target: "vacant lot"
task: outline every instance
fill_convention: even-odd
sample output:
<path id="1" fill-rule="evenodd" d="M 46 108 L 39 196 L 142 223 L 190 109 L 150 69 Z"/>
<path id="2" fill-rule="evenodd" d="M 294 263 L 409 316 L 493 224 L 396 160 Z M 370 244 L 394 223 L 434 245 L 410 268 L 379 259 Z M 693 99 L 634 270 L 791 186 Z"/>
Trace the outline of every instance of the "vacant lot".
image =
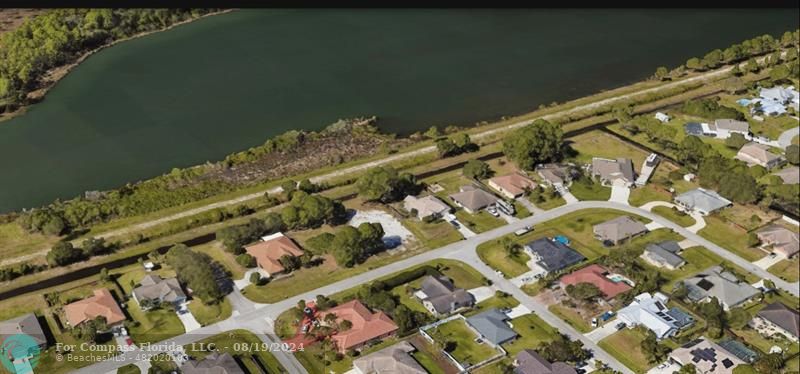
<path id="1" fill-rule="evenodd" d="M 729 250 L 749 261 L 755 261 L 765 256 L 765 252 L 757 248 L 748 247 L 747 242 L 747 232 L 743 229 L 712 215 L 705 217 L 706 227 L 698 232 L 700 235 L 716 244 Z"/>
<path id="2" fill-rule="evenodd" d="M 493 240 L 480 244 L 477 248 L 477 252 L 482 261 L 497 270 L 500 270 L 506 278 L 514 278 L 531 270 L 526 264 L 531 258 L 520 248 L 516 253 L 512 255 L 507 252 L 501 240 Z"/>
<path id="3" fill-rule="evenodd" d="M 768 269 L 769 272 L 789 282 L 797 282 L 800 278 L 800 264 L 798 264 L 797 258 L 790 260 L 782 260 Z"/>
<path id="4" fill-rule="evenodd" d="M 409 218 L 402 221 L 403 224 L 421 243 L 425 248 L 434 249 L 463 239 L 461 235 L 450 223 L 440 219 L 433 222 L 427 223 L 415 218 Z"/>
<path id="5" fill-rule="evenodd" d="M 648 368 L 652 366 L 648 362 L 640 347 L 641 343 L 644 339 L 644 335 L 639 331 L 635 329 L 623 329 L 600 341 L 599 346 L 605 350 L 629 368 L 637 373 L 642 373 L 646 372 Z"/>
<path id="6" fill-rule="evenodd" d="M 657 214 L 681 226 L 686 227 L 692 226 L 696 220 L 689 215 L 683 212 L 670 208 L 662 206 L 652 208 L 652 212 Z"/>

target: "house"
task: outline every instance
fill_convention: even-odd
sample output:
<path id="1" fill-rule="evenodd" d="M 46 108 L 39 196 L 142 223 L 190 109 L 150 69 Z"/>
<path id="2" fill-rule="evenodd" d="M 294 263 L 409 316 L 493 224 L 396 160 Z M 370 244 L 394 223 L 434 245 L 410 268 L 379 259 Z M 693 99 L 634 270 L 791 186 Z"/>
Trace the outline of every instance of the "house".
<path id="1" fill-rule="evenodd" d="M 719 266 L 715 266 L 706 271 L 698 274 L 690 278 L 686 279 L 682 282 L 688 289 L 688 299 L 694 302 L 706 302 L 710 301 L 712 297 L 716 297 L 725 310 L 737 307 L 751 300 L 759 294 L 758 290 L 746 282 L 739 281 L 734 274 L 724 270 Z"/>
<path id="2" fill-rule="evenodd" d="M 760 310 L 753 319 L 749 322 L 749 326 L 756 330 L 762 335 L 768 337 L 778 334 L 782 335 L 793 342 L 797 343 L 800 338 L 800 314 L 795 310 L 789 308 L 781 303 L 775 302 Z"/>
<path id="3" fill-rule="evenodd" d="M 282 273 L 285 269 L 279 260 L 283 256 L 291 256 L 298 257 L 303 255 L 303 250 L 295 244 L 293 240 L 282 233 L 278 232 L 264 237 L 258 243 L 245 247 L 245 251 L 256 259 L 258 266 L 266 272 L 270 276 Z"/>
<path id="4" fill-rule="evenodd" d="M 790 258 L 796 255 L 800 250 L 800 234 L 796 231 L 788 229 L 782 226 L 773 224 L 763 228 L 757 231 L 756 234 L 763 246 L 771 246 L 771 251 L 780 255 L 786 258 Z"/>
<path id="5" fill-rule="evenodd" d="M 645 233 L 648 231 L 644 224 L 627 216 L 621 216 L 593 226 L 593 230 L 595 238 L 604 242 L 610 242 L 615 245 L 621 242 Z"/>
<path id="6" fill-rule="evenodd" d="M 201 360 L 191 359 L 187 360 L 180 368 L 181 373 L 186 374 L 244 374 L 246 373 L 229 353 L 221 353 L 215 352 L 210 354 Z"/>
<path id="7" fill-rule="evenodd" d="M 19 334 L 24 334 L 30 336 L 36 343 L 39 351 L 44 350 L 47 346 L 47 338 L 35 314 L 33 313 L 29 313 L 24 315 L 4 321 L 0 321 L 0 353 L 8 353 L 3 351 L 3 344 L 8 337 Z"/>
<path id="8" fill-rule="evenodd" d="M 417 350 L 407 341 L 401 341 L 401 342 L 359 358 L 353 361 L 354 374 L 426 374 L 428 373 L 410 354 Z"/>
<path id="9" fill-rule="evenodd" d="M 693 122 L 689 122 L 684 125 L 684 131 L 687 136 L 691 135 L 696 136 L 704 136 L 708 135 L 704 132 L 704 129 L 701 123 Z"/>
<path id="10" fill-rule="evenodd" d="M 787 112 L 787 107 L 793 108 L 797 111 L 800 106 L 800 93 L 791 86 L 786 88 L 778 86 L 777 87 L 767 88 L 761 88 L 759 94 L 759 98 L 752 100 L 751 103 L 755 104 L 759 104 L 761 112 L 768 115 L 779 115 Z M 755 107 L 751 110 L 754 112 L 759 111 Z"/>
<path id="11" fill-rule="evenodd" d="M 351 328 L 345 331 L 339 331 L 330 337 L 335 344 L 339 351 L 343 353 L 350 349 L 359 349 L 368 343 L 392 336 L 397 333 L 398 327 L 389 316 L 380 311 L 373 313 L 363 304 L 358 300 L 351 300 L 319 314 L 319 321 L 323 320 L 324 316 L 331 313 L 337 317 L 336 322 L 338 324 L 347 319 L 352 324 Z"/>
<path id="12" fill-rule="evenodd" d="M 784 184 L 800 184 L 800 167 L 795 166 L 791 167 L 785 168 L 779 171 L 774 172 L 773 175 L 780 177 L 783 181 Z"/>
<path id="13" fill-rule="evenodd" d="M 486 342 L 496 347 L 516 339 L 519 335 L 505 322 L 510 319 L 506 314 L 501 312 L 497 308 L 492 308 L 474 316 L 466 318 L 466 322 L 469 327 Z"/>
<path id="14" fill-rule="evenodd" d="M 770 169 L 781 165 L 786 161 L 782 156 L 769 152 L 769 147 L 765 145 L 753 142 L 744 145 L 738 152 L 735 158 L 744 162 L 750 166 L 757 165 Z"/>
<path id="15" fill-rule="evenodd" d="M 735 367 L 745 362 L 732 355 L 720 346 L 704 337 L 702 337 L 687 343 L 672 351 L 669 356 L 670 361 L 682 366 L 693 364 L 697 373 L 702 374 L 732 374 Z"/>
<path id="16" fill-rule="evenodd" d="M 457 205 L 469 213 L 473 214 L 487 207 L 496 203 L 498 199 L 496 196 L 486 191 L 472 186 L 468 185 L 461 187 L 460 192 L 449 195 L 450 199 Z"/>
<path id="17" fill-rule="evenodd" d="M 551 163 L 549 164 L 540 164 L 536 166 L 537 173 L 542 179 L 544 184 L 549 185 L 566 185 L 570 183 L 573 175 L 572 170 L 567 166 Z"/>
<path id="18" fill-rule="evenodd" d="M 546 273 L 559 271 L 587 259 L 585 257 L 562 242 L 546 238 L 541 238 L 528 243 L 524 247 L 525 251 L 530 255 L 532 261 Z"/>
<path id="19" fill-rule="evenodd" d="M 670 121 L 670 117 L 666 114 L 661 112 L 656 112 L 654 118 L 655 118 L 661 122 L 664 123 L 666 123 Z"/>
<path id="20" fill-rule="evenodd" d="M 517 172 L 489 179 L 488 185 L 499 192 L 508 199 L 514 199 L 523 195 L 526 191 L 537 187 L 537 184 L 532 180 L 526 176 L 518 172 Z"/>
<path id="21" fill-rule="evenodd" d="M 732 205 L 731 201 L 721 196 L 714 191 L 708 190 L 702 188 L 698 188 L 683 193 L 674 198 L 675 203 L 688 211 L 692 211 L 697 212 L 703 215 L 707 215 L 724 208 Z"/>
<path id="22" fill-rule="evenodd" d="M 419 198 L 411 195 L 408 195 L 403 201 L 403 206 L 406 211 L 411 212 L 417 211 L 417 217 L 422 220 L 429 217 L 438 218 L 449 212 L 451 209 L 448 205 L 436 197 L 432 195 Z"/>
<path id="23" fill-rule="evenodd" d="M 564 362 L 559 362 L 551 363 L 542 357 L 536 352 L 530 349 L 524 349 L 516 355 L 513 363 L 514 369 L 514 374 L 577 374 L 575 368 Z"/>
<path id="24" fill-rule="evenodd" d="M 594 177 L 598 177 L 603 185 L 621 184 L 627 187 L 631 187 L 634 184 L 636 177 L 631 160 L 626 158 L 617 158 L 616 160 L 594 157 L 592 160 L 591 170 Z"/>
<path id="25" fill-rule="evenodd" d="M 746 136 L 750 134 L 749 125 L 747 122 L 730 119 L 716 119 L 713 125 L 713 128 L 715 132 L 718 139 L 726 139 L 730 137 L 732 133 L 738 133 Z"/>
<path id="26" fill-rule="evenodd" d="M 176 278 L 163 279 L 157 275 L 146 275 L 140 282 L 140 286 L 136 288 L 132 291 L 132 296 L 140 306 L 142 310 L 146 310 L 165 302 L 173 304 L 178 309 L 181 304 L 185 303 L 187 298 Z M 141 305 L 144 301 L 145 305 Z"/>
<path id="27" fill-rule="evenodd" d="M 100 317 L 104 317 L 108 327 L 112 327 L 120 324 L 126 319 L 125 315 L 109 290 L 105 288 L 93 290 L 93 295 L 82 300 L 65 305 L 63 308 L 67 323 L 73 328 L 78 326 L 82 323 Z"/>
<path id="28" fill-rule="evenodd" d="M 676 241 L 663 241 L 665 242 L 653 243 L 647 245 L 643 253 L 640 257 L 650 264 L 654 266 L 671 270 L 675 270 L 683 266 L 686 262 L 679 254 L 682 249 Z"/>
<path id="29" fill-rule="evenodd" d="M 433 276 L 429 275 L 423 278 L 421 285 L 421 289 L 415 293 L 429 312 L 438 317 L 447 315 L 464 308 L 471 307 L 475 301 L 472 295 L 464 289 L 456 288 L 450 280 L 443 276 Z"/>
<path id="30" fill-rule="evenodd" d="M 596 264 L 592 264 L 569 274 L 562 276 L 560 280 L 561 287 L 565 289 L 570 285 L 576 285 L 580 283 L 589 283 L 595 285 L 603 294 L 606 300 L 612 299 L 618 295 L 632 289 L 632 285 L 627 284 L 631 282 L 618 274 L 610 274 L 608 270 L 601 266 Z"/>
<path id="31" fill-rule="evenodd" d="M 680 330 L 693 322 L 690 316 L 687 320 L 687 313 L 678 313 L 676 308 L 671 309 L 667 308 L 668 297 L 658 292 L 654 294 L 643 293 L 635 297 L 631 303 L 617 312 L 618 319 L 626 324 L 627 327 L 632 328 L 636 326 L 643 326 L 653 332 L 659 340 L 673 336 Z"/>

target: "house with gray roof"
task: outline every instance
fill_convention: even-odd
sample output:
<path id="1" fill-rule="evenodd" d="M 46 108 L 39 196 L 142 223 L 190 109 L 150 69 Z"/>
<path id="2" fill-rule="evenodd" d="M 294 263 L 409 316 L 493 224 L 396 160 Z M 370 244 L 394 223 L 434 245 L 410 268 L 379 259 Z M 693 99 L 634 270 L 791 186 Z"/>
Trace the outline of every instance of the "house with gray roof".
<path id="1" fill-rule="evenodd" d="M 171 303 L 177 308 L 187 300 L 187 297 L 176 278 L 162 279 L 159 275 L 151 274 L 145 276 L 140 282 L 140 286 L 133 290 L 132 296 L 144 311 L 165 302 Z"/>
<path id="2" fill-rule="evenodd" d="M 427 310 L 437 317 L 448 315 L 464 308 L 471 307 L 475 301 L 472 295 L 464 289 L 455 287 L 453 283 L 446 277 L 442 276 L 434 276 L 428 275 L 423 278 L 421 285 L 421 289 L 415 293 L 419 298 Z"/>
<path id="3" fill-rule="evenodd" d="M 732 205 L 731 201 L 721 196 L 716 192 L 702 188 L 698 188 L 682 193 L 674 198 L 675 203 L 688 211 L 692 211 L 697 212 L 703 215 L 707 215 Z"/>
<path id="4" fill-rule="evenodd" d="M 449 195 L 450 199 L 458 206 L 464 208 L 464 210 L 472 214 L 477 213 L 478 211 L 496 203 L 498 199 L 498 197 L 482 189 L 477 188 L 473 186 L 468 185 L 460 187 L 460 192 Z"/>
<path id="5" fill-rule="evenodd" d="M 752 143 L 745 144 L 738 152 L 735 158 L 744 162 L 749 166 L 758 165 L 770 169 L 780 166 L 786 161 L 782 156 L 775 154 L 769 151 L 769 146 L 762 144 L 751 142 Z"/>
<path id="6" fill-rule="evenodd" d="M 215 352 L 207 356 L 203 360 L 190 359 L 185 362 L 180 368 L 181 373 L 186 374 L 245 374 L 245 372 L 236 361 L 229 353 L 224 353 L 220 354 Z"/>
<path id="7" fill-rule="evenodd" d="M 654 266 L 671 270 L 676 270 L 682 266 L 687 262 L 678 254 L 683 250 L 676 241 L 665 241 L 661 242 L 648 244 L 640 257 L 650 264 Z"/>
<path id="8" fill-rule="evenodd" d="M 507 321 L 509 317 L 495 308 L 493 308 L 479 314 L 466 318 L 466 323 L 485 341 L 494 346 L 498 346 L 511 341 L 517 338 L 518 334 L 508 325 Z"/>
<path id="9" fill-rule="evenodd" d="M 575 172 L 569 165 L 561 165 L 553 163 L 549 164 L 542 164 L 536 165 L 536 171 L 546 185 L 567 185 L 572 181 L 573 175 Z"/>
<path id="10" fill-rule="evenodd" d="M 594 157 L 592 160 L 591 171 L 593 176 L 598 178 L 604 186 L 605 185 L 621 184 L 627 187 L 631 187 L 635 182 L 636 177 L 633 166 L 632 161 L 626 158 L 617 158 L 616 160 Z"/>
<path id="11" fill-rule="evenodd" d="M 739 341 L 730 338 L 726 338 L 718 343 L 724 350 L 743 361 L 748 363 L 752 363 L 758 358 L 758 354 L 744 344 Z"/>
<path id="12" fill-rule="evenodd" d="M 784 184 L 800 184 L 800 167 L 795 166 L 791 166 L 775 172 L 772 174 L 781 178 Z"/>
<path id="13" fill-rule="evenodd" d="M 707 271 L 699 273 L 691 278 L 685 279 L 682 283 L 688 288 L 688 299 L 694 302 L 707 302 L 716 297 L 725 310 L 741 306 L 756 297 L 760 292 L 755 288 L 746 282 L 740 280 L 733 274 L 724 270 L 719 266 L 714 266 Z"/>
<path id="14" fill-rule="evenodd" d="M 775 335 L 781 335 L 796 343 L 800 340 L 800 314 L 795 310 L 789 308 L 782 303 L 776 302 L 768 305 L 759 311 L 753 319 L 749 322 L 749 326 L 756 330 L 762 335 L 767 337 L 771 337 Z"/>
<path id="15" fill-rule="evenodd" d="M 559 362 L 551 363 L 538 354 L 537 352 L 530 349 L 524 349 L 517 354 L 513 363 L 515 374 L 577 374 L 575 368 L 568 364 L 563 362 Z"/>
<path id="16" fill-rule="evenodd" d="M 436 197 L 432 195 L 421 197 L 407 195 L 403 202 L 404 209 L 409 212 L 416 211 L 418 219 L 425 219 L 429 217 L 437 218 L 451 211 L 451 207 Z"/>
<path id="17" fill-rule="evenodd" d="M 790 258 L 796 255 L 800 250 L 800 234 L 795 230 L 790 230 L 780 225 L 772 224 L 757 231 L 756 234 L 762 244 L 762 247 L 768 247 L 772 252 L 780 255 L 786 258 Z"/>
<path id="18" fill-rule="evenodd" d="M 648 232 L 647 228 L 640 222 L 635 220 L 628 216 L 621 216 L 593 226 L 593 230 L 595 238 L 604 242 L 608 241 L 615 245 L 621 242 L 642 234 Z"/>
<path id="19" fill-rule="evenodd" d="M 726 139 L 730 137 L 733 133 L 738 133 L 744 136 L 749 135 L 750 132 L 749 123 L 742 121 L 731 119 L 718 119 L 714 121 L 713 127 L 715 131 L 717 139 Z"/>
<path id="20" fill-rule="evenodd" d="M 407 341 L 401 341 L 401 342 L 367 355 L 359 358 L 353 361 L 353 368 L 355 373 L 360 374 L 426 374 L 428 373 L 410 354 L 417 350 Z"/>
<path id="21" fill-rule="evenodd" d="M 527 243 L 524 248 L 531 258 L 531 260 L 548 273 L 562 270 L 568 267 L 586 260 L 584 256 L 579 253 L 560 241 L 547 238 L 541 238 L 531 242 Z"/>
<path id="22" fill-rule="evenodd" d="M 44 350 L 47 345 L 47 339 L 41 326 L 35 314 L 33 313 L 29 313 L 24 315 L 0 322 L 0 345 L 8 337 L 19 334 L 25 334 L 33 338 L 38 345 L 40 350 Z"/>

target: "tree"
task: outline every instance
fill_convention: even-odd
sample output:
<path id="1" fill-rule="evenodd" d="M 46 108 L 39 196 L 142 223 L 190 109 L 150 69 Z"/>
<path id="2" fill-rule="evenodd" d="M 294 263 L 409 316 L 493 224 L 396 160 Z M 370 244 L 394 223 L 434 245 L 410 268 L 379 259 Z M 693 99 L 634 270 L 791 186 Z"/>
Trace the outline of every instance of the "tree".
<path id="1" fill-rule="evenodd" d="M 236 262 L 240 265 L 246 268 L 252 268 L 258 265 L 255 257 L 247 253 L 242 253 L 236 257 Z"/>
<path id="2" fill-rule="evenodd" d="M 107 282 L 113 280 L 113 278 L 109 273 L 107 268 L 103 267 L 100 272 L 99 275 L 99 280 Z"/>
<path id="3" fill-rule="evenodd" d="M 541 119 L 535 121 L 531 124 L 513 131 L 503 139 L 503 152 L 510 159 L 517 163 L 518 166 L 524 169 L 531 170 L 538 163 L 557 160 L 562 156 L 563 140 L 563 132 L 560 126 Z"/>
<path id="4" fill-rule="evenodd" d="M 333 256 L 339 266 L 349 267 L 353 266 L 364 258 L 364 251 L 361 245 L 361 239 L 359 231 L 355 228 L 351 226 L 346 226 L 338 230 L 332 243 L 333 251 Z"/>
<path id="5" fill-rule="evenodd" d="M 352 327 L 352 322 L 349 320 L 345 319 L 340 323 L 339 324 L 339 331 L 346 331 L 351 329 Z"/>
<path id="6" fill-rule="evenodd" d="M 770 354 L 763 355 L 757 359 L 753 366 L 760 373 L 779 373 L 784 365 L 784 360 L 780 353 L 768 353 Z"/>
<path id="7" fill-rule="evenodd" d="M 454 156 L 460 153 L 460 148 L 451 140 L 447 138 L 441 138 L 436 141 L 437 150 L 440 158 L 444 158 Z"/>
<path id="8" fill-rule="evenodd" d="M 723 196 L 736 202 L 742 204 L 747 204 L 755 202 L 759 199 L 760 194 L 760 190 L 756 180 L 749 174 L 738 172 L 729 173 L 723 175 L 719 182 L 719 193 Z"/>
<path id="9" fill-rule="evenodd" d="M 701 315 L 706 319 L 708 328 L 707 329 L 707 335 L 711 338 L 715 339 L 721 337 L 724 329 L 724 310 L 719 301 L 716 297 L 712 297 L 710 301 L 700 304 L 699 310 Z"/>
<path id="10" fill-rule="evenodd" d="M 659 80 L 665 80 L 668 76 L 669 71 L 666 67 L 662 66 L 661 66 L 656 69 L 655 76 L 655 78 Z"/>
<path id="11" fill-rule="evenodd" d="M 329 233 L 325 232 L 315 236 L 306 241 L 306 249 L 310 250 L 312 254 L 318 255 L 322 255 L 328 253 L 332 247 L 332 243 L 335 237 L 334 234 Z"/>
<path id="12" fill-rule="evenodd" d="M 688 68 L 696 71 L 705 70 L 705 66 L 701 60 L 699 58 L 693 57 L 686 61 L 686 62 L 685 66 Z"/>
<path id="13" fill-rule="evenodd" d="M 41 230 L 44 234 L 48 235 L 57 236 L 61 235 L 66 229 L 66 225 L 61 217 L 53 216 L 42 226 Z"/>
<path id="14" fill-rule="evenodd" d="M 174 269 L 177 274 L 178 279 L 192 289 L 194 294 L 205 303 L 212 303 L 221 298 L 225 294 L 218 280 L 219 271 L 215 269 L 212 259 L 207 254 L 193 251 L 183 244 L 179 244 L 170 248 L 166 255 L 166 261 L 168 265 Z"/>
<path id="15" fill-rule="evenodd" d="M 632 120 L 634 110 L 634 106 L 630 103 L 624 104 L 616 105 L 612 107 L 612 116 L 621 124 L 625 124 Z"/>
<path id="16" fill-rule="evenodd" d="M 753 232 L 749 232 L 747 238 L 747 243 L 748 247 L 754 247 L 760 244 L 760 240 L 757 235 Z"/>
<path id="17" fill-rule="evenodd" d="M 251 284 L 256 285 L 260 285 L 262 277 L 260 273 L 256 271 L 257 272 L 252 272 L 249 277 L 249 280 Z"/>
<path id="18" fill-rule="evenodd" d="M 788 146 L 785 150 L 785 156 L 788 162 L 794 165 L 800 165 L 800 145 L 793 144 Z"/>
<path id="19" fill-rule="evenodd" d="M 383 238 L 385 234 L 384 230 L 381 224 L 377 222 L 372 223 L 368 222 L 359 224 L 358 229 L 360 240 L 360 244 L 363 249 L 364 254 L 368 255 L 384 249 L 385 245 L 383 241 Z"/>
<path id="20" fill-rule="evenodd" d="M 735 149 L 737 150 L 739 149 L 748 142 L 742 134 L 738 133 L 732 133 L 730 137 L 725 140 L 725 145 L 729 148 Z"/>
<path id="21" fill-rule="evenodd" d="M 335 306 L 336 306 L 336 302 L 333 300 L 323 295 L 317 295 L 315 299 L 315 304 L 318 310 L 326 310 Z"/>
<path id="22" fill-rule="evenodd" d="M 53 246 L 46 256 L 46 259 L 49 265 L 54 266 L 64 266 L 78 261 L 83 258 L 82 252 L 74 247 L 70 242 L 60 241 Z"/>
<path id="23" fill-rule="evenodd" d="M 779 65 L 771 69 L 769 74 L 771 79 L 774 83 L 778 83 L 782 82 L 787 79 L 790 75 L 790 71 L 787 65 Z"/>
<path id="24" fill-rule="evenodd" d="M 710 68 L 715 68 L 719 66 L 723 59 L 723 54 L 721 50 L 715 49 L 704 56 L 703 61 L 703 65 L 704 65 Z"/>
<path id="25" fill-rule="evenodd" d="M 439 130 L 436 126 L 432 126 L 423 134 L 427 137 L 431 139 L 434 139 L 439 137 L 443 135 L 441 133 Z"/>
<path id="26" fill-rule="evenodd" d="M 726 318 L 727 324 L 730 328 L 735 329 L 741 329 L 745 327 L 748 323 L 751 318 L 749 314 L 745 309 L 741 308 L 736 308 L 731 310 Z"/>
<path id="27" fill-rule="evenodd" d="M 741 69 L 739 64 L 735 64 L 732 69 L 731 72 L 732 75 L 736 77 L 739 77 L 743 75 L 742 69 Z"/>
<path id="28" fill-rule="evenodd" d="M 285 273 L 289 273 L 301 267 L 300 258 L 295 256 L 289 255 L 284 255 L 279 258 L 279 263 L 283 266 Z"/>
<path id="29" fill-rule="evenodd" d="M 399 201 L 409 194 L 416 194 L 419 187 L 414 176 L 409 173 L 398 173 L 393 167 L 387 166 L 385 167 L 377 167 L 370 169 L 356 181 L 356 187 L 359 195 L 368 201 L 379 201 L 385 203 Z"/>
<path id="30" fill-rule="evenodd" d="M 488 178 L 492 175 L 492 171 L 487 163 L 483 161 L 479 160 L 470 160 L 463 166 L 462 173 L 465 177 L 476 180 Z"/>
<path id="31" fill-rule="evenodd" d="M 112 247 L 106 243 L 104 238 L 96 238 L 92 237 L 85 239 L 82 243 L 81 248 L 84 256 L 89 257 L 104 254 L 110 251 Z"/>
<path id="32" fill-rule="evenodd" d="M 686 298 L 688 296 L 689 290 L 686 285 L 682 282 L 679 282 L 675 287 L 672 294 L 673 297 L 678 300 L 682 300 Z"/>
<path id="33" fill-rule="evenodd" d="M 684 365 L 675 373 L 680 374 L 695 374 L 697 373 L 696 368 L 693 364 L 689 363 L 689 364 Z"/>
<path id="34" fill-rule="evenodd" d="M 755 73 L 759 71 L 760 69 L 759 65 L 755 58 L 750 58 L 747 62 L 744 67 L 744 71 L 747 73 Z"/>
<path id="35" fill-rule="evenodd" d="M 572 341 L 568 338 L 562 335 L 560 338 L 548 343 L 543 343 L 537 350 L 543 358 L 551 362 L 578 362 L 589 358 L 589 353 L 583 349 L 583 344 L 580 340 Z"/>
<path id="36" fill-rule="evenodd" d="M 582 282 L 573 285 L 571 284 L 566 287 L 566 291 L 569 296 L 575 299 L 582 301 L 589 301 L 595 299 L 603 294 L 597 286 L 591 283 L 586 283 Z"/>
<path id="37" fill-rule="evenodd" d="M 749 175 L 756 179 L 758 179 L 766 175 L 768 172 L 766 168 L 760 165 L 752 165 L 748 170 Z"/>
<path id="38" fill-rule="evenodd" d="M 651 330 L 647 329 L 643 329 L 645 334 L 645 339 L 641 342 L 640 347 L 650 363 L 655 363 L 660 362 L 665 359 L 670 351 L 669 347 L 666 346 L 659 343 L 655 334 Z"/>

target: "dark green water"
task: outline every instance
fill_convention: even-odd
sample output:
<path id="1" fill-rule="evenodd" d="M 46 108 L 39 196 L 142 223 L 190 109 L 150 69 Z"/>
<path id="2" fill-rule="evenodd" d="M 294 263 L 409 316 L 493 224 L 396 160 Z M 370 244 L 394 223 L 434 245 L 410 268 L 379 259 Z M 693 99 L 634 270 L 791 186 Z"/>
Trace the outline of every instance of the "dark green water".
<path id="1" fill-rule="evenodd" d="M 0 212 L 41 205 L 58 198 L 69 198 L 88 190 L 112 188 L 182 167 L 222 158 L 226 154 L 258 144 L 271 136 L 293 128 L 318 129 L 340 118 L 377 115 L 384 130 L 405 134 L 434 125 L 467 124 L 530 111 L 543 103 L 568 100 L 649 77 L 658 65 L 675 66 L 690 58 L 766 32 L 775 35 L 798 28 L 797 10 L 716 10 L 615 10 L 449 11 L 427 10 L 374 11 L 364 10 L 250 10 L 214 17 L 107 49 L 82 64 L 24 116 L 0 124 Z"/>

